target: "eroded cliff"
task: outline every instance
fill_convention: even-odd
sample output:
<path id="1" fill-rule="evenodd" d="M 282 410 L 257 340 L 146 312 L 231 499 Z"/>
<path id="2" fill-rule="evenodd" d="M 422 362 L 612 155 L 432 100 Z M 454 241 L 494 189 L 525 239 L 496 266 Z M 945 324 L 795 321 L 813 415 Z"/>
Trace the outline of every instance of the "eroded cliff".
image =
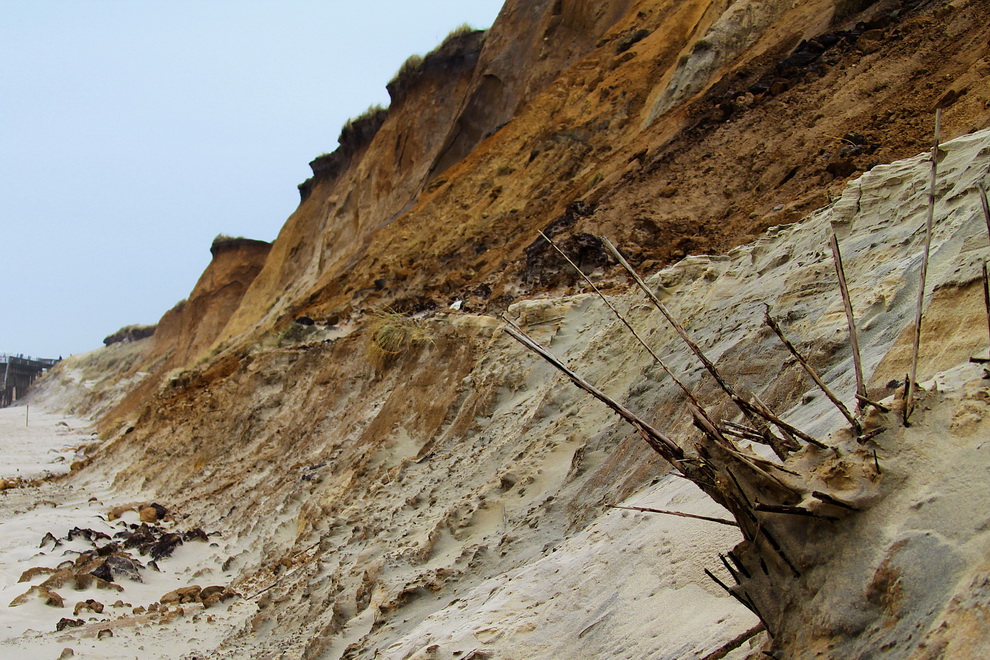
<path id="1" fill-rule="evenodd" d="M 126 379 L 107 395 L 124 401 L 102 418 L 105 442 L 73 471 L 77 483 L 112 478 L 118 491 L 158 498 L 219 538 L 202 559 L 201 577 L 227 581 L 244 596 L 221 617 L 223 634 L 212 642 L 212 657 L 704 657 L 742 634 L 736 658 L 762 648 L 790 657 L 925 657 L 988 647 L 980 626 L 987 541 L 979 487 L 987 396 L 982 370 L 967 361 L 987 344 L 979 267 L 990 247 L 978 197 L 988 162 L 987 2 L 509 2 L 489 31 L 464 33 L 443 45 L 413 76 L 393 84 L 393 107 L 342 133 L 338 151 L 313 161 L 314 176 L 274 245 L 218 254 L 184 307 L 165 315 L 137 362 L 119 362 Z M 694 485 L 676 476 L 642 437 L 505 335 L 501 312 L 596 385 L 670 436 L 697 465 L 724 465 L 730 453 L 708 455 L 684 393 L 640 349 L 536 231 L 543 230 L 607 291 L 717 422 L 740 415 L 658 312 L 645 303 L 596 236 L 616 242 L 729 380 L 829 448 L 799 442 L 780 459 L 744 440 L 733 448 L 801 497 L 760 489 L 759 470 Z M 944 145 L 919 379 L 926 387 L 914 426 L 905 429 L 894 412 L 863 414 L 871 436 L 854 433 L 762 322 L 766 303 L 831 388 L 852 407 L 855 382 L 845 317 L 828 246 L 831 231 L 839 236 L 858 319 L 869 396 L 896 408 L 907 370 L 927 198 L 927 144 L 935 105 L 944 107 Z M 758 510 L 751 523 L 780 541 L 777 552 L 753 533 L 741 500 L 772 497 L 825 518 Z M 609 510 L 620 503 L 732 518 L 729 525 Z M 704 575 L 704 568 L 724 578 L 738 571 L 737 603 Z M 719 562 L 736 545 L 739 565 Z"/>

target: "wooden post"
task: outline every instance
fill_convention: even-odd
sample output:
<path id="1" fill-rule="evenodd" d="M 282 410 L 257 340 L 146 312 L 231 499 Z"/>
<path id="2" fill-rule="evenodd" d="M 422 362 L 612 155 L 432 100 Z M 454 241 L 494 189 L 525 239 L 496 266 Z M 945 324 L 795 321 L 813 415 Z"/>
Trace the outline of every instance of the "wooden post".
<path id="1" fill-rule="evenodd" d="M 937 108 L 935 119 L 935 134 L 931 157 L 931 166 L 925 239 L 916 309 L 911 368 L 906 389 L 903 419 L 905 426 L 909 425 L 909 419 L 913 409 L 913 401 L 920 345 L 922 316 L 930 251 L 934 220 L 935 195 L 941 124 L 941 108 Z"/>

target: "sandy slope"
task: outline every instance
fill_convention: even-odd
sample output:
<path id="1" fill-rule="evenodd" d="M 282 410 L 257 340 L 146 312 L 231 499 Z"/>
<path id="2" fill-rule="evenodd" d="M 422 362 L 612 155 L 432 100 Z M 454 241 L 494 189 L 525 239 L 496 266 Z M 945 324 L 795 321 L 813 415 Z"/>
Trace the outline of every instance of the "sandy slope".
<path id="1" fill-rule="evenodd" d="M 239 364 L 221 363 L 157 397 L 132 431 L 102 444 L 92 464 L 68 481 L 7 492 L 3 519 L 20 545 L 1 557 L 7 601 L 27 588 L 12 582 L 25 568 L 52 563 L 49 549 L 35 549 L 46 530 L 63 536 L 76 520 L 113 531 L 101 517 L 117 502 L 164 496 L 179 518 L 172 525 L 202 524 L 217 546 L 185 544 L 144 587 L 125 583 L 124 602 L 143 604 L 178 585 L 232 581 L 243 596 L 228 607 L 148 618 L 111 607 L 95 625 L 56 635 L 57 610 L 34 602 L 10 610 L 8 647 L 54 653 L 64 646 L 115 657 L 341 658 L 475 658 L 700 657 L 752 626 L 755 618 L 703 576 L 703 567 L 721 573 L 716 555 L 740 539 L 730 527 L 606 509 L 611 501 L 717 514 L 717 508 L 694 487 L 674 477 L 611 415 L 499 332 L 494 318 L 451 314 L 427 320 L 433 338 L 386 368 L 369 366 L 359 331 L 335 341 L 258 349 Z M 981 367 L 967 363 L 969 355 L 986 350 L 985 316 L 973 281 L 990 248 L 974 190 L 990 162 L 990 133 L 980 132 L 945 144 L 920 378 L 926 390 L 911 428 L 900 427 L 896 411 L 872 421 L 889 429 L 861 447 L 877 453 L 881 472 L 861 498 L 866 512 L 814 527 L 791 548 L 806 574 L 780 591 L 787 605 L 778 640 L 787 657 L 935 657 L 940 649 L 971 655 L 986 650 L 987 522 L 984 517 L 988 389 Z M 841 398 L 852 399 L 851 353 L 825 240 L 832 226 L 839 233 L 860 325 L 871 395 L 897 406 L 896 374 L 904 374 L 925 208 L 927 163 L 923 156 L 878 167 L 852 184 L 833 205 L 724 255 L 690 257 L 650 279 L 726 374 L 817 437 L 849 440 L 836 410 L 813 387 L 760 321 L 766 301 Z M 586 376 L 679 438 L 691 438 L 682 400 L 591 295 L 516 302 L 509 315 Z M 658 316 L 630 293 L 617 300 L 718 416 L 734 415 Z M 815 475 L 836 492 L 856 488 L 837 465 Z M 824 457 L 808 449 L 793 456 L 791 467 L 800 467 Z M 91 639 L 100 626 L 114 630 L 113 638 Z"/>

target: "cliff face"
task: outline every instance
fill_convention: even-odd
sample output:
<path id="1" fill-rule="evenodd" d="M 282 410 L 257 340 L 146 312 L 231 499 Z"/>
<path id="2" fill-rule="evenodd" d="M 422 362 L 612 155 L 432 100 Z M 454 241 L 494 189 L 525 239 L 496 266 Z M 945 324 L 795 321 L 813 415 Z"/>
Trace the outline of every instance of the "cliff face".
<path id="1" fill-rule="evenodd" d="M 212 260 L 197 282 L 188 299 L 181 302 L 163 315 L 144 349 L 140 360 L 133 364 L 122 376 L 126 380 L 139 383 L 118 401 L 114 396 L 101 404 L 114 406 L 103 417 L 107 425 L 140 409 L 155 390 L 160 387 L 170 372 L 193 364 L 205 356 L 218 340 L 231 315 L 239 308 L 242 298 L 262 268 L 271 249 L 271 244 L 263 241 L 220 236 L 211 245 Z"/>
<path id="2" fill-rule="evenodd" d="M 924 646 L 985 648 L 986 634 L 965 623 L 977 615 L 985 521 L 911 512 L 950 510 L 977 496 L 969 484 L 986 460 L 973 446 L 985 430 L 986 388 L 968 358 L 985 347 L 978 264 L 990 255 L 976 190 L 987 169 L 990 86 L 986 25 L 990 2 L 541 1 L 509 0 L 490 31 L 457 36 L 391 85 L 392 107 L 343 130 L 338 150 L 315 160 L 299 206 L 272 245 L 240 244 L 218 252 L 187 302 L 164 316 L 137 367 L 128 359 L 123 383 L 144 377 L 103 421 L 106 440 L 75 478 L 114 478 L 121 491 L 149 493 L 224 536 L 204 558 L 203 574 L 231 581 L 247 597 L 224 617 L 232 627 L 215 649 L 232 657 L 683 657 L 706 654 L 760 623 L 771 631 L 755 641 L 788 657 L 863 657 L 896 648 L 899 657 L 928 657 Z M 853 404 L 852 356 L 827 242 L 832 230 L 839 235 L 860 327 L 869 396 L 896 406 L 906 370 L 926 205 L 927 147 L 935 105 L 943 106 L 944 156 L 919 380 L 929 381 L 915 430 L 904 430 L 894 412 L 865 414 L 873 437 L 855 434 L 761 322 L 765 302 L 839 397 Z M 551 236 L 614 299 L 718 423 L 739 414 L 657 312 L 643 302 L 596 236 L 606 234 L 620 247 L 731 381 L 833 449 L 798 442 L 780 458 L 746 441 L 707 449 L 683 392 L 643 353 L 536 232 Z M 671 436 L 689 455 L 684 474 L 741 459 L 746 466 L 691 484 L 664 474 L 670 467 L 625 425 L 507 337 L 495 315 L 502 313 L 612 396 Z M 734 519 L 719 533 L 604 508 L 622 502 Z M 703 577 L 736 542 L 736 602 Z M 947 427 L 955 440 L 943 457 L 966 482 L 941 489 L 934 437 Z M 923 556 L 946 587 L 934 594 L 915 565 Z M 943 639 L 943 620 L 967 627 L 966 639 Z M 791 514 L 746 508 L 770 500 Z"/>
<path id="3" fill-rule="evenodd" d="M 533 271 L 546 267 L 535 230 L 551 227 L 565 240 L 581 241 L 581 234 L 605 233 L 628 244 L 632 261 L 656 267 L 690 253 L 722 251 L 758 235 L 766 227 L 795 219 L 826 202 L 852 174 L 923 150 L 935 105 L 943 102 L 947 135 L 956 135 L 987 123 L 985 79 L 975 75 L 987 54 L 985 41 L 973 25 L 986 10 L 980 2 L 938 7 L 908 2 L 849 3 L 701 2 L 507 3 L 476 55 L 456 57 L 440 76 L 422 75 L 407 83 L 370 143 L 349 156 L 336 177 L 314 178 L 312 191 L 286 225 L 263 272 L 224 333 L 229 338 L 304 312 L 317 319 L 383 305 L 402 310 L 438 309 L 460 298 L 474 309 L 500 311 L 520 294 L 560 278 Z M 583 213 L 566 213 L 574 202 L 582 203 Z"/>

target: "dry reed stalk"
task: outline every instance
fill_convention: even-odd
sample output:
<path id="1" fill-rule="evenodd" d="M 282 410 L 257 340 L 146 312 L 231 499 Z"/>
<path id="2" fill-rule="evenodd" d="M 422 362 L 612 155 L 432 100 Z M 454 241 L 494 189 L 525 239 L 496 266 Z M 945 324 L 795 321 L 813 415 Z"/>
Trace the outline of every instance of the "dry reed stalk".
<path id="1" fill-rule="evenodd" d="M 839 410 L 850 423 L 859 436 L 862 432 L 862 427 L 859 421 L 825 384 L 813 368 L 783 333 L 777 322 L 771 317 L 768 305 L 765 314 L 765 321 L 789 351 L 796 359 L 810 377 L 826 396 Z"/>
<path id="2" fill-rule="evenodd" d="M 934 220 L 935 195 L 941 124 L 941 108 L 936 108 L 934 142 L 931 155 L 931 165 L 925 238 L 918 294 L 915 313 L 915 321 L 910 375 L 906 387 L 905 401 L 903 415 L 903 424 L 908 427 L 910 415 L 913 411 L 915 382 L 917 375 L 917 367 L 919 355 L 923 306 L 924 300 Z"/>
<path id="3" fill-rule="evenodd" d="M 628 273 L 670 324 L 685 343 L 702 363 L 721 388 L 753 425 L 758 427 L 766 442 L 782 460 L 786 458 L 788 449 L 782 445 L 782 441 L 774 436 L 766 425 L 756 420 L 759 417 L 813 444 L 824 447 L 823 444 L 792 426 L 785 423 L 764 407 L 759 407 L 744 399 L 736 393 L 679 322 L 659 299 L 608 238 L 603 236 L 599 238 L 604 246 Z"/>
<path id="4" fill-rule="evenodd" d="M 637 511 L 641 512 L 661 514 L 707 521 L 735 527 L 738 527 L 738 523 L 727 519 L 673 511 L 644 507 L 625 506 L 613 505 L 607 505 L 608 508 Z"/>
<path id="5" fill-rule="evenodd" d="M 988 200 L 987 190 L 982 182 L 978 182 L 977 185 L 979 189 L 981 205 L 987 227 L 988 234 L 988 238 L 990 238 L 990 203 Z"/>
<path id="6" fill-rule="evenodd" d="M 859 397 L 867 397 L 863 372 L 861 358 L 854 314 L 837 238 L 833 230 L 830 237 L 830 244 L 835 268 L 846 315 L 852 349 L 856 382 L 857 404 L 857 409 L 861 409 L 861 401 Z"/>
<path id="7" fill-rule="evenodd" d="M 604 403 L 632 426 L 637 429 L 650 446 L 666 460 L 688 476 L 688 470 L 682 463 L 684 456 L 683 451 L 674 441 L 601 391 L 567 367 L 557 358 L 528 336 L 518 326 L 502 316 L 507 325 L 504 330 L 525 347 L 538 355 L 564 374 L 577 386 Z"/>
<path id="8" fill-rule="evenodd" d="M 990 335 L 990 278 L 988 278 L 988 273 L 987 264 L 985 261 L 982 265 L 983 291 L 988 327 L 988 335 Z"/>
<path id="9" fill-rule="evenodd" d="M 539 231 L 540 236 L 544 238 L 558 254 L 564 258 L 568 263 L 585 281 L 612 312 L 615 317 L 619 320 L 654 360 L 683 392 L 693 406 L 693 410 L 705 420 L 707 426 L 717 428 L 714 422 L 706 410 L 686 385 L 674 375 L 667 365 L 653 350 L 601 291 L 587 275 L 543 232 Z"/>

